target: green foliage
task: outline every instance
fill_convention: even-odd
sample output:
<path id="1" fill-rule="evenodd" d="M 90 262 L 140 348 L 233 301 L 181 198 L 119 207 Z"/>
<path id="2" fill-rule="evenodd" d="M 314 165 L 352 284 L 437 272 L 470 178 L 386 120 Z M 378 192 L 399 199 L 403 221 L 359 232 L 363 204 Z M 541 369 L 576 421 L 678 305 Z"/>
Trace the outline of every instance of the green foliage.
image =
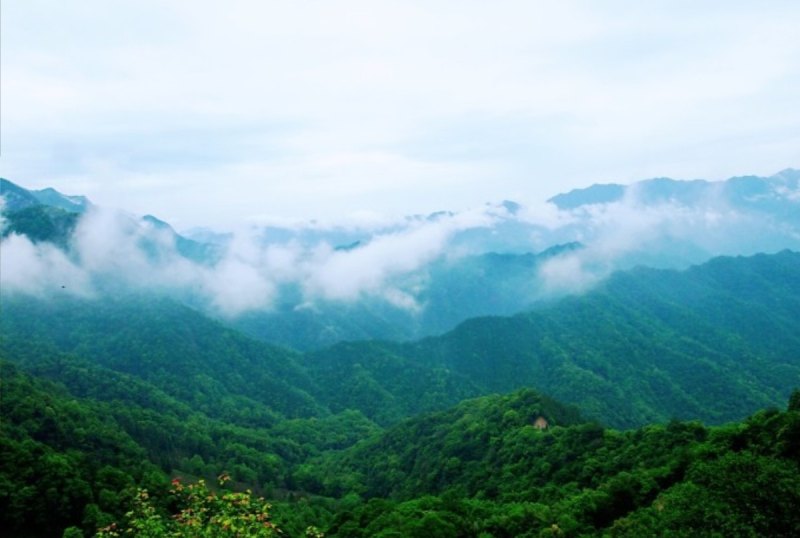
<path id="1" fill-rule="evenodd" d="M 523 316 L 477 320 L 445 336 L 411 344 L 349 343 L 306 356 L 258 343 L 170 301 L 128 297 L 104 303 L 79 300 L 28 301 L 3 296 L 0 347 L 0 527 L 11 536 L 55 538 L 140 527 L 141 533 L 188 532 L 190 519 L 171 519 L 200 497 L 189 499 L 203 484 L 169 495 L 167 476 L 190 476 L 193 481 L 228 472 L 236 485 L 275 500 L 268 519 L 290 536 L 314 535 L 313 523 L 332 536 L 539 536 L 696 534 L 793 536 L 800 533 L 795 507 L 800 503 L 800 406 L 797 394 L 798 308 L 796 255 L 720 261 L 685 274 L 643 271 L 614 279 L 596 293 Z M 584 416 L 620 426 L 663 421 L 623 432 L 581 418 L 576 410 L 530 389 L 469 400 L 447 409 L 458 400 L 521 385 L 538 385 L 581 404 Z M 264 507 L 253 500 L 214 492 L 208 499 L 208 511 L 231 510 L 213 503 L 235 502 L 246 511 L 226 513 L 245 522 Z M 717 428 L 667 418 L 702 415 L 715 422 L 741 416 L 758 407 L 766 408 L 746 420 Z M 199 519 L 204 528 L 217 528 L 227 520 Z M 787 412 L 771 407 L 784 401 L 790 394 Z M 109 529 L 112 520 L 124 527 Z"/>
<path id="2" fill-rule="evenodd" d="M 526 411 L 542 409 L 518 404 L 535 401 L 534 395 L 524 392 L 507 397 L 484 398 L 461 405 L 451 411 L 406 421 L 383 435 L 314 464 L 334 484 L 332 473 L 348 476 L 368 500 L 338 513 L 328 528 L 328 536 L 411 536 L 418 535 L 465 536 L 578 536 L 601 535 L 624 536 L 796 536 L 800 530 L 800 458 L 796 457 L 800 439 L 787 433 L 800 417 L 800 412 L 766 410 L 739 424 L 707 429 L 697 423 L 672 422 L 624 432 L 604 429 L 590 423 L 567 423 L 538 432 L 525 423 Z"/>
<path id="3" fill-rule="evenodd" d="M 95 523 L 105 521 L 120 509 L 119 496 L 136 483 L 149 483 L 155 490 L 167 483 L 164 475 L 148 460 L 146 452 L 109 417 L 103 405 L 76 401 L 61 387 L 23 374 L 13 365 L 0 361 L 0 440 L 0 527 L 18 536 L 61 536 L 63 529 L 69 525 L 91 530 Z"/>
<path id="4" fill-rule="evenodd" d="M 324 415 L 325 411 L 308 392 L 314 385 L 298 364 L 296 354 L 255 341 L 217 323 L 197 312 L 170 300 L 122 293 L 118 298 L 99 301 L 62 297 L 39 301 L 13 296 L 3 296 L 3 315 L 0 321 L 4 340 L 0 349 L 11 360 L 35 367 L 55 351 L 79 357 L 91 364 L 145 381 L 172 397 L 210 416 L 237 424 L 249 426 L 274 423 L 279 417 L 306 417 Z"/>
<path id="5" fill-rule="evenodd" d="M 743 418 L 757 409 L 783 404 L 800 376 L 800 254 L 786 251 L 774 255 L 745 258 L 721 258 L 684 272 L 642 269 L 616 274 L 593 291 L 508 318 L 481 318 L 469 320 L 447 334 L 405 344 L 369 342 L 343 344 L 302 357 L 313 378 L 343 394 L 340 400 L 384 424 L 398 414 L 434 410 L 468 397 L 530 387 L 579 407 L 586 416 L 613 427 L 629 428 L 676 418 L 698 419 L 714 425 Z M 418 389 L 408 381 L 412 374 L 420 380 Z M 435 402 L 425 399 L 435 394 Z"/>
<path id="6" fill-rule="evenodd" d="M 345 342 L 308 355 L 304 359 L 317 386 L 315 396 L 334 410 L 357 409 L 370 419 L 382 425 L 387 425 L 416 414 L 445 408 L 466 398 L 481 394 L 478 386 L 464 377 L 455 375 L 443 368 L 434 368 L 413 362 L 390 350 L 380 343 L 367 342 L 349 343 Z"/>
<path id="7" fill-rule="evenodd" d="M 113 523 L 99 530 L 95 536 L 99 538 L 111 538 L 123 536 L 133 536 L 141 538 L 177 537 L 198 538 L 250 537 L 257 538 L 266 538 L 278 535 L 277 529 L 270 520 L 270 505 L 262 498 L 254 498 L 251 492 L 211 491 L 203 480 L 185 485 L 176 479 L 170 492 L 177 511 L 168 517 L 161 513 L 146 490 L 138 490 L 133 501 L 133 509 L 126 513 L 126 521 L 120 525 Z M 228 476 L 220 476 L 220 487 L 228 481 Z"/>
<path id="8" fill-rule="evenodd" d="M 1 232 L 3 237 L 13 233 L 27 236 L 32 242 L 49 242 L 66 249 L 80 216 L 78 213 L 70 212 L 59 208 L 43 205 L 35 205 L 4 215 L 6 225 Z"/>
<path id="9" fill-rule="evenodd" d="M 800 471 L 798 467 L 800 411 L 765 410 L 738 424 L 708 429 L 697 423 L 672 422 L 619 433 L 582 420 L 576 411 L 529 390 L 467 401 L 450 410 L 412 419 L 348 448 L 340 429 L 367 424 L 360 414 L 351 412 L 327 419 L 289 420 L 274 429 L 287 439 L 292 435 L 309 447 L 299 454 L 285 484 L 296 489 L 326 494 L 339 500 L 285 491 L 272 512 L 249 493 L 209 492 L 203 481 L 185 487 L 178 482 L 168 494 L 161 474 L 151 466 L 140 467 L 145 451 L 121 428 L 105 403 L 71 398 L 63 387 L 26 376 L 11 365 L 2 364 L 4 427 L 0 479 L 1 525 L 18 536 L 62 536 L 68 526 L 72 535 L 103 527 L 100 536 L 225 536 L 228 531 L 245 529 L 240 536 L 271 532 L 276 524 L 289 536 L 315 535 L 309 524 L 320 524 L 327 536 L 572 536 L 608 533 L 621 536 L 702 534 L 791 536 L 799 532 Z M 229 453 L 237 466 L 261 454 L 244 446 L 216 444 L 204 458 L 198 454 L 186 461 L 200 471 Z M 541 417 L 549 421 L 546 429 L 533 427 Z M 331 445 L 319 441 L 331 433 Z M 90 453 L 85 451 L 87 442 L 95 443 Z M 104 451 L 106 443 L 121 450 Z M 279 469 L 289 461 L 276 460 Z M 109 527 L 112 517 L 120 526 Z"/>
<path id="10" fill-rule="evenodd" d="M 800 411 L 800 390 L 795 389 L 792 393 L 789 399 L 788 408 L 789 411 Z"/>

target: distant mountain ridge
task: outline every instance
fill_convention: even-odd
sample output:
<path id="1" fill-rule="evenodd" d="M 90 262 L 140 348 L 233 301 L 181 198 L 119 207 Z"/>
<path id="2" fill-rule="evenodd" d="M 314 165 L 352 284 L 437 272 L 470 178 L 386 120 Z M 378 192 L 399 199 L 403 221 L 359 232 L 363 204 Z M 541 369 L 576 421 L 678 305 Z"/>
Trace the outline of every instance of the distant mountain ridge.
<path id="1" fill-rule="evenodd" d="M 0 347 L 0 528 L 18 537 L 79 536 L 130 517 L 130 499 L 152 499 L 159 511 L 174 507 L 168 484 L 229 474 L 236 485 L 273 498 L 272 516 L 286 536 L 309 536 L 317 524 L 329 536 L 644 536 L 697 534 L 698 530 L 725 536 L 796 536 L 800 530 L 800 487 L 800 255 L 799 249 L 781 249 L 796 239 L 797 176 L 790 170 L 781 180 L 731 179 L 722 198 L 703 182 L 685 185 L 659 180 L 616 201 L 577 206 L 559 213 L 554 229 L 529 219 L 524 207 L 507 201 L 471 215 L 444 212 L 414 219 L 407 226 L 337 244 L 292 242 L 292 234 L 275 243 L 233 237 L 206 243 L 183 238 L 158 217 L 71 210 L 80 200 L 43 202 L 31 192 L 3 180 Z M 256 307 L 223 317 L 209 305 L 214 289 Z M 769 251 L 747 256 L 704 257 L 715 248 L 690 240 L 719 233 L 733 252 Z M 312 293 L 315 285 L 352 286 L 354 274 L 368 284 L 348 298 Z M 678 263 L 657 259 L 665 246 L 690 253 Z M 651 255 L 658 266 L 618 270 Z M 302 353 L 256 340 L 292 340 Z M 675 419 L 700 419 L 713 424 L 742 421 L 711 428 Z M 26 280 L 44 282 L 38 289 L 8 286 Z M 231 327 L 250 323 L 250 337 Z M 430 337 L 403 341 L 427 330 Z M 687 259 L 704 261 L 684 268 Z"/>
<path id="2" fill-rule="evenodd" d="M 44 188 L 46 189 L 30 191 L 42 205 L 43 204 L 61 208 L 68 211 L 82 213 L 90 209 L 93 205 L 85 196 L 75 195 L 77 196 L 65 195 L 52 188 Z"/>
<path id="3" fill-rule="evenodd" d="M 73 196 L 63 194 L 52 188 L 47 188 L 40 190 L 29 190 L 21 187 L 4 178 L 0 178 L 0 194 L 6 201 L 5 212 L 13 212 L 39 204 L 55 207 L 71 212 L 82 213 L 92 207 L 92 203 L 84 196 L 77 195 Z"/>
<path id="4" fill-rule="evenodd" d="M 4 200 L 3 212 L 11 212 L 26 208 L 40 203 L 36 197 L 29 191 L 15 184 L 4 178 L 0 178 L 0 195 Z"/>
<path id="5" fill-rule="evenodd" d="M 530 387 L 580 408 L 586 416 L 618 428 L 674 418 L 699 418 L 712 424 L 740 418 L 756 409 L 780 403 L 800 380 L 800 253 L 788 252 L 744 258 L 720 258 L 686 271 L 640 269 L 616 274 L 604 284 L 582 296 L 557 300 L 536 310 L 509 317 L 472 318 L 443 335 L 408 343 L 371 341 L 342 343 L 304 355 L 254 341 L 168 299 L 123 297 L 112 300 L 72 299 L 63 292 L 54 297 L 32 301 L 21 296 L 4 296 L 0 342 L 23 348 L 30 342 L 52 341 L 62 352 L 89 356 L 103 366 L 148 379 L 153 375 L 174 380 L 161 388 L 203 407 L 200 395 L 185 390 L 180 380 L 212 375 L 218 397 L 223 386 L 235 387 L 236 395 L 267 401 L 281 413 L 308 416 L 329 408 L 333 413 L 355 408 L 377 423 L 390 424 L 406 416 L 442 407 L 469 397 Z"/>
<path id="6" fill-rule="evenodd" d="M 561 210 L 570 210 L 590 205 L 606 204 L 622 201 L 628 194 L 644 204 L 651 204 L 670 201 L 688 205 L 692 205 L 708 200 L 710 196 L 741 206 L 761 208 L 787 197 L 790 203 L 796 201 L 800 195 L 800 170 L 788 168 L 769 177 L 747 176 L 733 177 L 727 180 L 714 182 L 703 180 L 684 181 L 667 178 L 655 178 L 636 182 L 630 185 L 612 184 L 598 184 L 556 195 L 548 200 Z"/>
<path id="7" fill-rule="evenodd" d="M 385 390 L 395 398 L 399 395 L 382 369 L 387 362 L 396 370 L 424 367 L 462 376 L 484 394 L 531 387 L 581 409 L 586 416 L 616 427 L 629 427 L 672 418 L 699 418 L 712 424 L 737 419 L 759 408 L 780 403 L 800 381 L 800 253 L 786 251 L 775 255 L 759 255 L 747 258 L 720 258 L 685 271 L 641 269 L 618 273 L 586 295 L 559 300 L 541 309 L 508 317 L 472 318 L 446 334 L 406 344 L 370 342 L 342 344 L 304 356 L 305 363 L 322 387 L 357 401 L 359 391 L 370 385 L 370 395 Z M 371 381 L 353 385 L 347 375 L 359 364 L 359 375 Z"/>
<path id="8" fill-rule="evenodd" d="M 800 248 L 800 171 L 789 169 L 766 178 L 746 176 L 719 182 L 654 179 L 627 185 L 598 185 L 553 197 L 550 208 L 557 213 L 540 213 L 508 200 L 463 213 L 442 211 L 375 228 L 325 227 L 317 224 L 295 227 L 270 226 L 252 229 L 249 234 L 220 234 L 205 229 L 186 237 L 155 216 L 90 220 L 98 213 L 84 197 L 66 196 L 53 190 L 29 191 L 3 179 L 5 203 L 3 237 L 18 233 L 40 243 L 51 242 L 65 251 L 80 273 L 85 261 L 114 255 L 116 262 L 104 262 L 110 267 L 127 256 L 137 255 L 137 271 L 108 270 L 100 263 L 83 281 L 105 286 L 122 279 L 122 287 L 133 285 L 158 290 L 215 316 L 258 339 L 303 350 L 317 349 L 340 341 L 370 339 L 409 340 L 442 333 L 471 317 L 514 314 L 569 294 L 582 293 L 618 270 L 641 266 L 682 269 L 720 255 L 746 255 Z M 81 255 L 73 249 L 76 229 L 81 229 Z M 228 288 L 244 287 L 229 295 Z"/>
<path id="9" fill-rule="evenodd" d="M 5 229 L 0 230 L 4 237 L 13 232 L 24 235 L 35 241 L 51 242 L 64 249 L 68 249 L 78 222 L 84 214 L 97 207 L 85 196 L 63 194 L 52 188 L 37 190 L 24 189 L 8 180 L 0 178 L 0 194 L 5 200 L 3 211 L 4 218 L 7 222 Z M 219 259 L 219 249 L 218 245 L 201 243 L 187 238 L 179 234 L 167 223 L 151 215 L 146 215 L 138 219 L 132 216 L 128 217 L 131 225 L 149 227 L 160 234 L 167 234 L 169 245 L 175 248 L 180 256 L 198 263 L 208 263 Z M 153 237 L 148 237 L 146 228 L 141 235 L 141 246 L 148 255 L 157 257 L 163 254 L 163 241 Z"/>

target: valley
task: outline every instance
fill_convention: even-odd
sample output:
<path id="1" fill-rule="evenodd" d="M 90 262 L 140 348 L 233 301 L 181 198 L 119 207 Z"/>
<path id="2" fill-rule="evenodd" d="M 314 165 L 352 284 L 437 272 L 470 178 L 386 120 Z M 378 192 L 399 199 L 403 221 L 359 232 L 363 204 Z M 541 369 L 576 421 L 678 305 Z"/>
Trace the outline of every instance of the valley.
<path id="1" fill-rule="evenodd" d="M 389 230 L 297 232 L 291 240 L 270 242 L 276 231 L 260 230 L 252 242 L 236 247 L 238 239 L 207 242 L 181 235 L 158 218 L 103 214 L 85 198 L 25 189 L 5 180 L 0 307 L 0 530 L 19 537 L 90 536 L 115 521 L 122 525 L 136 493 L 146 488 L 156 515 L 175 510 L 174 478 L 186 483 L 227 475 L 234 490 L 250 489 L 270 502 L 269 518 L 287 536 L 304 536 L 311 525 L 327 536 L 635 536 L 702 531 L 709 534 L 791 536 L 800 532 L 796 510 L 800 497 L 800 261 L 796 199 L 778 195 L 799 181 L 795 170 L 769 178 L 732 179 L 718 187 L 741 227 L 757 218 L 763 224 L 742 240 L 741 228 L 708 227 L 690 234 L 663 220 L 640 241 L 610 253 L 608 232 L 597 227 L 597 214 L 612 215 L 621 199 L 631 203 L 621 186 L 569 193 L 553 200 L 572 216 L 566 225 L 547 228 L 518 218 L 524 208 L 507 203 L 489 206 L 478 218 L 446 214 L 414 218 Z M 707 184 L 650 181 L 636 188 L 640 212 L 699 207 L 708 211 Z"/>

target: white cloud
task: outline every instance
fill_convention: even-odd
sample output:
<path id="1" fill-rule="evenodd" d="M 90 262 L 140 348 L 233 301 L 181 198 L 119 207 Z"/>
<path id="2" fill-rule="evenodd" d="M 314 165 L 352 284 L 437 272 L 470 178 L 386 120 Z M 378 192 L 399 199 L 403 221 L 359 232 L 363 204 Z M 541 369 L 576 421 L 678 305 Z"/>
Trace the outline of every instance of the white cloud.
<path id="1" fill-rule="evenodd" d="M 326 299 L 355 301 L 364 294 L 379 295 L 396 304 L 411 305 L 412 298 L 396 288 L 388 287 L 394 277 L 414 272 L 444 254 L 449 239 L 457 232 L 466 229 L 489 226 L 493 219 L 481 211 L 451 216 L 446 216 L 433 221 L 424 221 L 397 232 L 374 236 L 366 245 L 350 250 L 335 250 L 326 245 L 319 247 L 304 268 L 309 276 L 304 283 L 308 294 L 312 297 L 319 296 Z"/>
<path id="2" fill-rule="evenodd" d="M 800 232 L 790 222 L 783 222 L 775 215 L 731 207 L 722 194 L 722 184 L 708 186 L 703 194 L 696 193 L 690 205 L 671 198 L 660 202 L 645 201 L 641 195 L 642 183 L 628 189 L 624 198 L 618 202 L 586 206 L 570 211 L 573 221 L 579 223 L 577 239 L 584 244 L 583 248 L 565 253 L 543 263 L 539 271 L 545 293 L 553 295 L 584 292 L 615 271 L 640 264 L 658 267 L 682 268 L 693 263 L 701 263 L 714 256 L 727 255 L 745 255 L 800 247 Z"/>
<path id="3" fill-rule="evenodd" d="M 562 253 L 541 264 L 538 280 L 519 293 L 554 295 L 586 291 L 613 271 L 636 265 L 682 267 L 718 255 L 735 255 L 800 247 L 800 232 L 787 207 L 773 214 L 729 203 L 722 184 L 702 184 L 702 190 L 693 189 L 691 204 L 672 197 L 653 203 L 652 196 L 670 192 L 662 182 L 628 188 L 624 198 L 616 203 L 585 205 L 569 211 L 558 211 L 552 203 L 537 207 L 484 205 L 480 209 L 412 219 L 376 229 L 365 227 L 326 229 L 324 224 L 285 234 L 290 240 L 266 241 L 263 228 L 243 228 L 234 234 L 215 263 L 196 263 L 179 255 L 172 231 L 120 212 L 94 208 L 80 219 L 67 253 L 47 243 L 34 243 L 14 233 L 2 240 L 2 290 L 41 296 L 51 293 L 90 295 L 125 288 L 166 294 L 203 305 L 220 315 L 233 317 L 247 311 L 271 309 L 288 284 L 300 292 L 297 308 L 313 309 L 321 302 L 351 303 L 373 298 L 413 312 L 425 307 L 418 300 L 428 284 L 427 268 L 435 261 L 445 259 L 456 262 L 461 256 L 499 250 L 507 238 L 491 239 L 508 231 L 517 236 L 514 250 L 538 250 L 575 240 L 582 242 L 583 248 Z M 775 194 L 784 196 L 782 203 L 792 203 L 797 182 L 789 176 L 775 185 Z M 361 237 L 358 243 L 342 249 L 355 237 Z M 348 237 L 343 244 L 338 243 L 336 237 Z M 774 203 L 773 197 L 765 197 L 764 203 Z"/>
<path id="4" fill-rule="evenodd" d="M 515 196 L 528 203 L 599 179 L 629 181 L 653 175 L 718 179 L 746 171 L 767 174 L 797 163 L 800 156 L 795 134 L 799 126 L 800 43 L 794 37 L 800 14 L 797 4 L 779 1 L 767 7 L 746 2 L 676 4 L 672 2 L 586 4 L 581 2 L 537 3 L 510 0 L 496 3 L 408 2 L 177 2 L 88 0 L 80 4 L 35 0 L 9 4 L 4 11 L 4 175 L 33 188 L 50 185 L 64 191 L 87 194 L 103 205 L 155 213 L 183 226 L 207 224 L 209 206 L 225 225 L 252 214 L 323 219 L 366 209 L 395 215 L 429 210 L 446 198 L 455 209 Z M 459 126 L 474 120 L 469 136 L 459 135 Z M 511 117 L 521 125 L 513 132 L 504 131 Z"/>
<path id="5" fill-rule="evenodd" d="M 447 252 L 448 242 L 458 231 L 491 225 L 495 218 L 481 210 L 414 222 L 404 228 L 375 234 L 365 244 L 349 250 L 340 250 L 322 241 L 305 247 L 294 241 L 284 244 L 264 244 L 257 229 L 243 229 L 236 233 L 219 260 L 212 265 L 193 262 L 179 255 L 172 232 L 119 212 L 95 208 L 81 218 L 71 240 L 70 255 L 48 243 L 33 244 L 27 238 L 13 234 L 2 240 L 2 290 L 40 296 L 51 291 L 86 295 L 123 289 L 148 291 L 191 299 L 194 304 L 203 303 L 222 316 L 236 316 L 246 311 L 271 309 L 281 285 L 296 284 L 301 288 L 309 305 L 321 300 L 353 302 L 368 297 L 378 298 L 403 309 L 418 309 L 414 293 L 420 290 L 398 285 L 398 281 L 407 278 Z"/>
<path id="6" fill-rule="evenodd" d="M 4 292 L 27 294 L 46 299 L 65 294 L 69 295 L 90 296 L 92 291 L 86 272 L 66 256 L 64 252 L 50 244 L 44 243 L 33 244 L 27 237 L 15 234 L 11 234 L 1 240 L 0 249 L 0 286 Z"/>

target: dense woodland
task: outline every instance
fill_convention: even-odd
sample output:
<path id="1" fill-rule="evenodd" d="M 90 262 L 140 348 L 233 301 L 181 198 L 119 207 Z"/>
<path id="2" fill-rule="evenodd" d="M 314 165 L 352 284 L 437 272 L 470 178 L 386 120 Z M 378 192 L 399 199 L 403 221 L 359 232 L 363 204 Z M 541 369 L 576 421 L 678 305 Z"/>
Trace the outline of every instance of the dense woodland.
<path id="1" fill-rule="evenodd" d="M 800 336 L 800 254 L 786 251 L 771 255 L 717 259 L 682 272 L 641 268 L 617 274 L 584 295 L 539 304 L 520 315 L 474 318 L 441 335 L 412 342 L 350 341 L 304 353 L 260 341 L 167 296 L 127 291 L 100 298 L 79 298 L 65 291 L 42 297 L 0 294 L 0 529 L 5 537 L 117 536 L 129 527 L 142 536 L 221 536 L 242 524 L 240 535 L 479 537 L 615 535 L 736 536 L 800 536 Z M 66 210 L 33 204 L 12 215 L 5 233 L 18 233 L 65 248 L 77 218 Z M 201 521 L 188 516 L 201 508 L 216 515 Z"/>
<path id="2" fill-rule="evenodd" d="M 76 398 L 63 385 L 37 379 L 6 362 L 2 363 L 2 528 L 14 536 L 60 536 L 67 527 L 81 528 L 87 535 L 118 520 L 121 524 L 143 487 L 153 499 L 154 510 L 167 512 L 174 499 L 168 492 L 171 477 L 193 480 L 231 470 L 237 488 L 251 487 L 272 500 L 271 521 L 287 535 L 301 536 L 311 524 L 323 528 L 328 536 L 519 536 L 603 534 L 637 536 L 673 531 L 680 535 L 793 536 L 800 532 L 800 468 L 800 393 L 794 392 L 786 411 L 770 408 L 737 423 L 708 428 L 697 422 L 673 421 L 620 432 L 582 419 L 578 411 L 527 389 L 504 396 L 488 396 L 463 402 L 454 408 L 406 420 L 382 432 L 355 413 L 319 419 L 293 419 L 270 429 L 236 428 L 194 412 L 182 419 L 117 400 L 101 402 L 93 398 Z M 171 404 L 167 397 L 150 405 Z"/>

